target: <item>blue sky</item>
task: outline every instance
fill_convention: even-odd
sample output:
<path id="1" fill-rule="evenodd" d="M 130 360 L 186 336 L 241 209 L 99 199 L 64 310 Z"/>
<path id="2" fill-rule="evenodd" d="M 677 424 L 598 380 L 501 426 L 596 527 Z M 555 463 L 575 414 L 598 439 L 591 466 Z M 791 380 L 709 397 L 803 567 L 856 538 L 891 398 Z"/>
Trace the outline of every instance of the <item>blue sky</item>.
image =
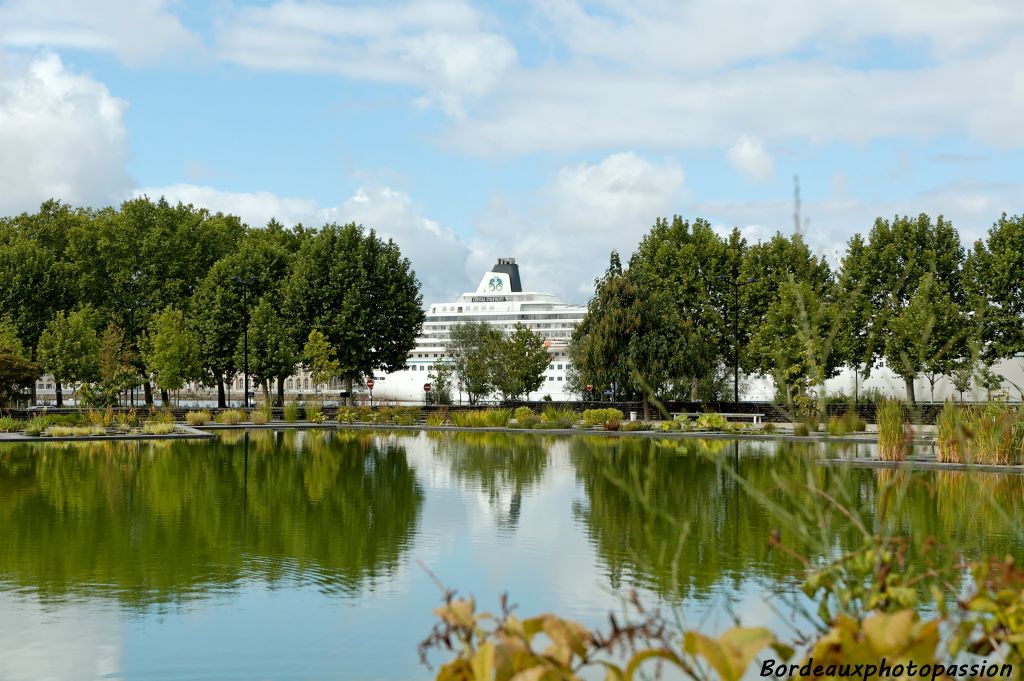
<path id="1" fill-rule="evenodd" d="M 807 239 L 833 259 L 854 231 L 867 231 L 876 216 L 924 212 L 946 214 L 968 242 L 980 237 L 1001 212 L 1021 213 L 1024 117 L 1024 9 L 1017 0 L 814 1 L 692 0 L 473 2 L 315 2 L 308 0 L 169 2 L 158 0 L 0 0 L 0 215 L 31 210 L 47 197 L 103 206 L 142 192 L 238 213 L 255 226 L 274 216 L 286 222 L 358 221 L 396 239 L 413 261 L 429 301 L 464 291 L 496 257 L 518 257 L 526 286 L 583 302 L 613 247 L 628 254 L 658 215 L 704 216 L 722 230 L 737 226 L 752 240 L 793 230 L 793 176 L 800 175 Z"/>

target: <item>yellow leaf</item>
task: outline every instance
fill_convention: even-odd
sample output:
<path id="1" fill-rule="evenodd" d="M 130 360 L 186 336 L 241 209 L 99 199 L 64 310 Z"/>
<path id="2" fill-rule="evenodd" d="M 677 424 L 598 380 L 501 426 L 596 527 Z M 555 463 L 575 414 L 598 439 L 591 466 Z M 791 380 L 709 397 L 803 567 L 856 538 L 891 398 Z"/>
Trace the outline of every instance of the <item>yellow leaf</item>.
<path id="1" fill-rule="evenodd" d="M 908 609 L 889 614 L 881 613 L 865 618 L 863 625 L 863 629 L 867 642 L 873 651 L 881 655 L 895 655 L 905 650 L 911 642 L 912 628 L 917 614 L 912 610 Z"/>
<path id="2" fill-rule="evenodd" d="M 479 647 L 472 660 L 472 670 L 473 676 L 476 681 L 491 681 L 494 673 L 494 666 L 495 650 L 493 642 L 487 641 Z"/>

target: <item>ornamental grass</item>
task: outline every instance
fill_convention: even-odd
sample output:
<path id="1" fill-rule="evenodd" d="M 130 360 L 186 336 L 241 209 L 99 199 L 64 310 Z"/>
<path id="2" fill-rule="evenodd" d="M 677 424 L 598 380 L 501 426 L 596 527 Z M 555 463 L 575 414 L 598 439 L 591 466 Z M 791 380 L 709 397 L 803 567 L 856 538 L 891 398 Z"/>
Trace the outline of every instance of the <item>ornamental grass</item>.
<path id="1" fill-rule="evenodd" d="M 293 401 L 286 404 L 283 409 L 283 420 L 287 423 L 296 423 L 299 419 L 299 413 L 300 403 Z"/>
<path id="2" fill-rule="evenodd" d="M 185 414 L 186 423 L 191 426 L 202 426 L 208 424 L 213 420 L 213 416 L 209 410 L 201 410 L 197 411 L 190 411 Z"/>
<path id="3" fill-rule="evenodd" d="M 318 403 L 310 403 L 305 406 L 305 421 L 312 423 L 322 423 L 325 419 L 322 405 Z"/>
<path id="4" fill-rule="evenodd" d="M 443 426 L 447 423 L 449 415 L 447 409 L 438 409 L 427 414 L 426 421 L 427 425 L 433 427 L 438 427 Z"/>
<path id="5" fill-rule="evenodd" d="M 173 433 L 175 431 L 176 427 L 174 423 L 147 421 L 142 426 L 142 431 L 144 434 L 157 435 L 164 435 Z"/>
<path id="6" fill-rule="evenodd" d="M 946 463 L 962 463 L 965 458 L 965 434 L 962 414 L 950 401 L 946 401 L 942 409 L 936 417 L 937 437 L 937 444 L 936 457 L 939 462 Z"/>
<path id="7" fill-rule="evenodd" d="M 24 422 L 18 419 L 11 417 L 0 417 L 0 432 L 14 432 L 19 431 L 22 429 Z"/>
<path id="8" fill-rule="evenodd" d="M 906 424 L 902 402 L 895 400 L 883 400 L 878 406 L 876 412 L 876 418 L 878 426 L 878 454 L 880 459 L 886 461 L 904 461 L 908 455 L 911 445 L 906 428 Z"/>
<path id="9" fill-rule="evenodd" d="M 218 413 L 216 419 L 217 423 L 225 425 L 237 425 L 243 423 L 246 419 L 247 416 L 244 411 L 237 409 L 228 409 Z"/>
<path id="10" fill-rule="evenodd" d="M 1024 461 L 1024 423 L 1018 410 L 1002 403 L 989 403 L 984 406 L 966 410 L 963 416 L 964 443 L 966 444 L 966 461 L 979 464 L 1014 465 Z"/>

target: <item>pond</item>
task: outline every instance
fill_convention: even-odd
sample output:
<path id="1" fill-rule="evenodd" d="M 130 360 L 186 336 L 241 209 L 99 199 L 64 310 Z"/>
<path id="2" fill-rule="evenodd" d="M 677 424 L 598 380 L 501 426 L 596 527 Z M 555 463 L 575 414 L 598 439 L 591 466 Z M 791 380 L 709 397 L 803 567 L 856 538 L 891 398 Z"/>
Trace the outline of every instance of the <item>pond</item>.
<path id="1" fill-rule="evenodd" d="M 5 679 L 424 679 L 432 676 L 420 662 L 416 646 L 429 632 L 441 595 L 435 579 L 493 610 L 506 590 L 524 615 L 550 611 L 599 626 L 631 589 L 645 601 L 675 609 L 688 623 L 719 630 L 737 616 L 746 624 L 784 625 L 780 609 L 800 584 L 801 562 L 768 544 L 775 529 L 788 548 L 814 562 L 861 545 L 858 525 L 907 537 L 910 561 L 923 561 L 930 537 L 970 555 L 1024 553 L 1024 476 L 957 472 L 910 473 L 821 464 L 824 458 L 868 455 L 866 446 L 526 434 L 318 431 L 233 431 L 211 441 L 0 445 L 0 678 Z"/>

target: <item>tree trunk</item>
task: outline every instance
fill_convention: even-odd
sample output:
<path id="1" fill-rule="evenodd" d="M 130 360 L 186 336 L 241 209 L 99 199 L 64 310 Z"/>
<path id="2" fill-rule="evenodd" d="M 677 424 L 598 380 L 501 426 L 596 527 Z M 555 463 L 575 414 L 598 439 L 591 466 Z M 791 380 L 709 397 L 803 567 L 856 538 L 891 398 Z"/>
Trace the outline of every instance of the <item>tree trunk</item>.
<path id="1" fill-rule="evenodd" d="M 217 373 L 217 405 L 220 410 L 226 408 L 225 387 L 223 374 Z"/>
<path id="2" fill-rule="evenodd" d="M 699 398 L 699 384 L 700 382 L 698 377 L 694 376 L 691 380 L 690 397 L 691 401 L 697 401 Z"/>
<path id="3" fill-rule="evenodd" d="M 34 407 L 37 403 L 37 385 L 34 379 L 31 386 L 30 397 L 30 405 Z"/>
<path id="4" fill-rule="evenodd" d="M 55 379 L 56 405 L 59 408 L 63 407 L 63 400 L 61 380 Z"/>
<path id="5" fill-rule="evenodd" d="M 170 401 L 169 394 L 167 389 L 161 388 L 160 391 L 162 403 L 162 408 L 167 409 L 170 405 Z"/>
<path id="6" fill-rule="evenodd" d="M 352 406 L 352 400 L 353 378 L 350 376 L 345 379 L 347 395 L 345 401 L 345 406 Z"/>
<path id="7" fill-rule="evenodd" d="M 914 382 L 913 378 L 905 378 L 905 383 L 907 399 L 908 403 L 912 405 L 916 404 L 915 393 L 915 389 Z"/>
<path id="8" fill-rule="evenodd" d="M 286 377 L 284 376 L 279 376 L 277 379 L 277 390 L 276 405 L 283 408 L 284 404 L 284 388 Z"/>
<path id="9" fill-rule="evenodd" d="M 649 396 L 645 391 L 643 394 L 643 417 L 644 421 L 649 421 L 650 417 L 650 413 Z"/>
<path id="10" fill-rule="evenodd" d="M 144 389 L 145 403 L 147 407 L 151 408 L 154 406 L 154 402 L 153 391 L 151 383 L 147 379 L 143 384 Z"/>
<path id="11" fill-rule="evenodd" d="M 261 384 L 264 399 L 264 403 L 265 407 L 270 408 L 270 400 L 269 383 L 268 379 L 263 378 Z"/>

